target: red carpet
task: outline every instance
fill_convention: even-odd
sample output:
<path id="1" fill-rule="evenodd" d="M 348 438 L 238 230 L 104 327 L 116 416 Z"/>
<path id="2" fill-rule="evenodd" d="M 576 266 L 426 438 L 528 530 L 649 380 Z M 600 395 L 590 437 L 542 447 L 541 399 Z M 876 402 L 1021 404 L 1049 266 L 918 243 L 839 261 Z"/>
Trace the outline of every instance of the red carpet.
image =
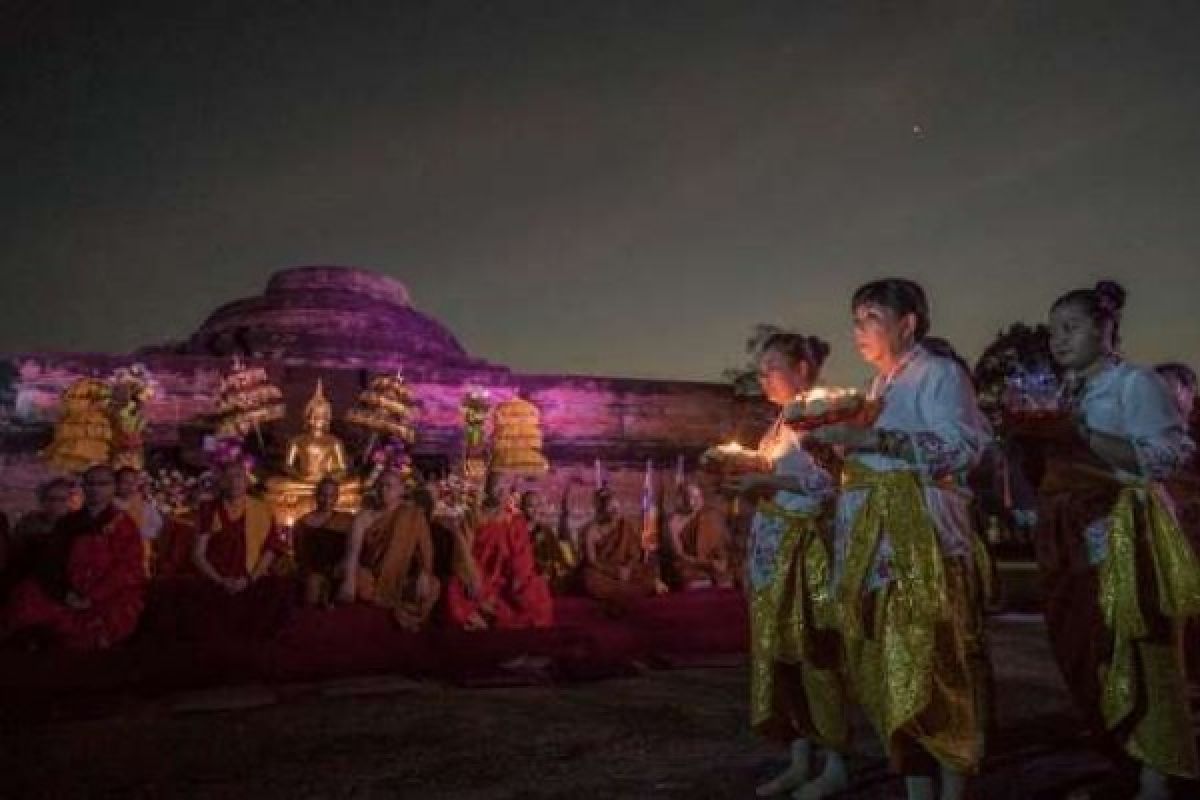
<path id="1" fill-rule="evenodd" d="M 145 633 L 123 646 L 96 653 L 43 652 L 29 653 L 11 649 L 0 652 L 0 707 L 34 709 L 53 699 L 53 705 L 126 694 L 150 694 L 231 684 L 300 682 L 379 673 L 438 679 L 474 686 L 522 681 L 502 666 L 521 655 L 540 659 L 542 679 L 565 681 L 591 680 L 633 673 L 638 663 L 668 666 L 721 662 L 747 650 L 747 630 L 743 597 L 732 590 L 712 590 L 662 596 L 640 602 L 618 618 L 610 617 L 588 598 L 556 597 L 555 626 L 550 628 L 472 633 L 436 629 L 414 635 L 398 630 L 386 612 L 364 606 L 298 611 L 277 636 L 267 640 L 211 640 L 183 643 Z"/>

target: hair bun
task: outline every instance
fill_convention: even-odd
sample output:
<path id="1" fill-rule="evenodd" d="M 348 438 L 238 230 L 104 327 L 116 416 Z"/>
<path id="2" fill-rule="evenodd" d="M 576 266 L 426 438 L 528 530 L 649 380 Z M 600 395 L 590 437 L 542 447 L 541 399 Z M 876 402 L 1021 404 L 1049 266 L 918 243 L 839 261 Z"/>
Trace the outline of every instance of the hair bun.
<path id="1" fill-rule="evenodd" d="M 817 336 L 809 336 L 807 343 L 809 351 L 815 364 L 818 368 L 822 366 L 828 357 L 831 350 L 830 344 Z"/>
<path id="2" fill-rule="evenodd" d="M 1114 313 L 1121 311 L 1125 304 L 1127 293 L 1123 286 L 1114 281 L 1102 280 L 1096 284 L 1093 290 L 1096 294 L 1099 302 L 1104 308 Z"/>

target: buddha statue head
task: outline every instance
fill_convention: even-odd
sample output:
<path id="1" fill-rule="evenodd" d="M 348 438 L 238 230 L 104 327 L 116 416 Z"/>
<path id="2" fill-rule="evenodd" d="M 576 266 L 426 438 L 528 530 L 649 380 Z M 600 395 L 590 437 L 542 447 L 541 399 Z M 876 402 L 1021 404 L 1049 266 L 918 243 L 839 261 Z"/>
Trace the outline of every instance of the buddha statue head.
<path id="1" fill-rule="evenodd" d="M 328 433 L 332 417 L 332 406 L 324 394 L 322 381 L 319 377 L 314 392 L 305 409 L 306 430 L 311 434 L 319 436 Z"/>

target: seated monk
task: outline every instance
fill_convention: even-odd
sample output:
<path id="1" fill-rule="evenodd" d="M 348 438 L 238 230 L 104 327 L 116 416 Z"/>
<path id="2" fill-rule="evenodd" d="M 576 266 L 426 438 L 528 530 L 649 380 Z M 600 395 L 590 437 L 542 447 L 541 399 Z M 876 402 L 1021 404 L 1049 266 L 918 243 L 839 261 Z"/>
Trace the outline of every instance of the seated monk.
<path id="1" fill-rule="evenodd" d="M 5 543 L 5 556 L 0 567 L 0 605 L 12 587 L 24 580 L 37 574 L 46 561 L 51 561 L 56 569 L 61 567 L 66 555 L 65 551 L 53 553 L 56 540 L 52 535 L 59 521 L 70 512 L 70 504 L 74 481 L 63 476 L 49 480 L 40 486 L 38 492 L 39 509 L 23 515 L 7 535 Z"/>
<path id="2" fill-rule="evenodd" d="M 684 508 L 680 512 L 672 514 L 668 522 L 670 538 L 673 588 L 684 590 L 715 587 L 726 588 L 734 585 L 730 562 L 730 538 L 724 515 L 720 510 L 707 505 L 703 489 L 692 483 L 686 489 Z"/>
<path id="3" fill-rule="evenodd" d="M 88 468 L 83 477 L 85 500 L 83 509 L 66 514 L 58 522 L 52 535 L 63 543 L 65 556 L 56 580 L 47 580 L 45 576 L 26 579 L 14 587 L 0 623 L 0 637 L 31 629 L 50 634 L 53 640 L 71 649 L 86 650 L 106 648 L 127 638 L 136 628 L 144 606 L 145 585 L 140 534 L 132 519 L 113 505 L 116 480 L 112 469 L 105 464 Z"/>
<path id="4" fill-rule="evenodd" d="M 425 623 L 439 596 L 440 583 L 433 575 L 433 549 L 428 521 L 421 506 L 406 499 L 404 477 L 398 472 L 389 468 L 380 475 L 376 483 L 378 509 L 364 509 L 354 519 L 343 565 L 344 572 L 337 599 L 347 604 L 356 600 L 391 610 L 395 620 L 405 630 L 416 631 Z"/>
<path id="5" fill-rule="evenodd" d="M 158 541 L 164 525 L 163 517 L 148 494 L 147 478 L 143 471 L 132 466 L 123 466 L 116 471 L 117 487 L 115 505 L 129 514 L 138 527 L 143 542 L 144 554 L 144 565 L 148 575 L 154 574 Z"/>
<path id="6" fill-rule="evenodd" d="M 653 595 L 657 592 L 658 582 L 656 565 L 646 562 L 642 549 L 640 531 L 615 512 L 611 491 L 602 487 L 595 494 L 595 517 L 585 525 L 580 537 L 584 551 L 583 582 L 586 593 L 599 600 L 619 606 L 636 599 Z"/>
<path id="7" fill-rule="evenodd" d="M 338 480 L 327 476 L 318 482 L 315 493 L 315 510 L 299 518 L 294 529 L 294 537 L 297 568 L 304 585 L 305 604 L 309 606 L 328 606 L 332 599 L 332 594 L 340 579 L 340 568 L 344 560 L 348 541 L 347 537 L 354 519 L 350 513 L 335 511 L 339 493 Z"/>
<path id="8" fill-rule="evenodd" d="M 465 521 L 456 526 L 455 574 L 449 581 L 446 598 L 446 615 L 452 625 L 468 630 L 549 627 L 553 621 L 553 601 L 548 582 L 536 570 L 530 536 L 524 519 L 517 507 L 517 496 L 510 492 L 500 508 L 496 498 L 488 498 L 478 519 L 473 525 Z"/>
<path id="9" fill-rule="evenodd" d="M 186 509 L 167 514 L 155 554 L 154 576 L 156 580 L 176 578 L 195 575 L 191 554 L 199 523 L 200 512 L 208 509 L 217 498 L 217 488 L 211 476 L 205 475 L 188 492 Z"/>
<path id="10" fill-rule="evenodd" d="M 200 579 L 186 581 L 181 609 L 183 630 L 176 632 L 205 638 L 238 637 L 260 638 L 277 632 L 286 622 L 293 607 L 293 588 L 289 581 L 271 573 L 276 560 L 287 552 L 283 531 L 274 519 L 271 509 L 264 501 L 248 495 L 249 477 L 243 464 L 235 462 L 223 466 L 218 477 L 218 499 L 200 512 L 191 551 L 191 562 Z"/>
<path id="11" fill-rule="evenodd" d="M 542 496 L 535 490 L 527 490 L 521 495 L 520 510 L 530 531 L 534 557 L 538 571 L 549 583 L 554 593 L 559 594 L 569 591 L 577 576 L 579 561 L 577 550 L 565 534 L 567 530 L 567 499 L 568 489 L 564 488 L 558 530 L 541 523 Z"/>

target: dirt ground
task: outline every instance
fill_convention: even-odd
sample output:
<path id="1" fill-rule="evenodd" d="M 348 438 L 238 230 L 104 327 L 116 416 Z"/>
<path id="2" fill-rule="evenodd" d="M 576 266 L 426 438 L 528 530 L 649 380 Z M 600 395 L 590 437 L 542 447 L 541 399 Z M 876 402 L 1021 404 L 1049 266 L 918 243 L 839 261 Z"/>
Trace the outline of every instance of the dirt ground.
<path id="1" fill-rule="evenodd" d="M 647 672 L 638 677 L 579 685 L 470 689 L 380 677 L 305 686 L 232 688 L 206 693 L 115 703 L 101 712 L 6 728 L 0 758 L 4 777 L 0 797 L 240 798 L 528 798 L 574 800 L 581 798 L 752 798 L 754 785 L 783 765 L 783 754 L 751 736 L 746 724 L 746 667 L 730 667 Z M 1108 766 L 1086 749 L 1049 653 L 1039 618 L 1012 616 L 991 621 L 993 660 L 998 675 L 998 732 L 990 743 L 986 772 L 974 782 L 975 796 L 998 800 L 1066 797 L 1074 786 L 1109 780 Z M 887 773 L 878 745 L 860 721 L 849 799 L 903 797 L 900 782 Z"/>

